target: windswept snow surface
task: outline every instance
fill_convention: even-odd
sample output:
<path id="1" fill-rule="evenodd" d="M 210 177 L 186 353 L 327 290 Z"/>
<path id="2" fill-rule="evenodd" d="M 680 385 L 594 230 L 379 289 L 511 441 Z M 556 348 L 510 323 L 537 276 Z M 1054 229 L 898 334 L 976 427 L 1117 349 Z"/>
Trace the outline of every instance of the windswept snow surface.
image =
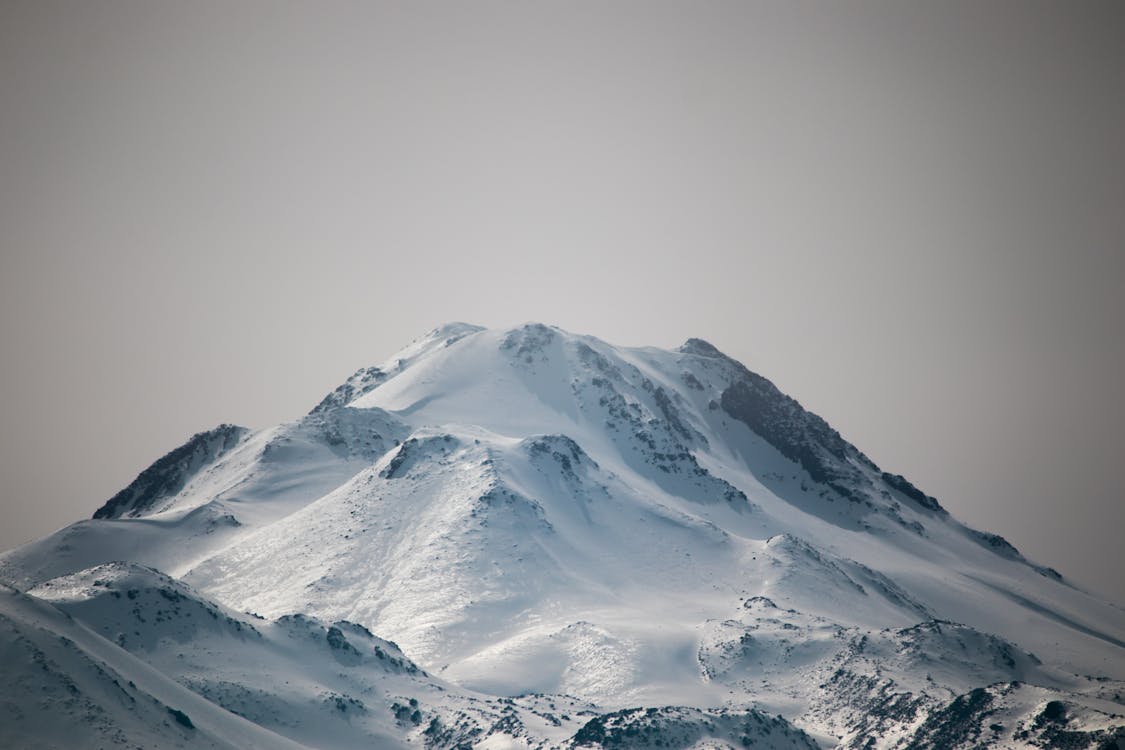
<path id="1" fill-rule="evenodd" d="M 257 433 L 228 425 L 198 436 L 160 460 L 88 520 L 0 557 L 0 578 L 50 601 L 175 681 L 233 711 L 244 700 L 248 719 L 304 745 L 344 748 L 372 741 L 522 747 L 567 745 L 720 747 L 754 742 L 810 742 L 829 747 L 1105 746 L 1125 734 L 1125 612 L 1027 560 L 999 536 L 966 528 L 906 479 L 883 469 L 768 381 L 697 338 L 676 350 L 619 347 L 536 323 L 504 331 L 452 323 L 427 334 L 381 365 L 361 369 L 299 420 Z M 279 688 L 289 666 L 323 658 L 289 647 L 294 627 L 323 640 L 331 628 L 364 644 L 348 678 L 308 670 L 291 690 Z M 129 601 L 106 593 L 175 590 L 194 614 L 163 614 L 162 629 L 128 631 Z M 381 672 L 369 631 L 396 642 L 415 675 Z M 365 711 L 338 709 L 349 721 L 323 724 L 318 695 L 361 697 Z M 417 724 L 394 714 L 408 693 L 423 705 Z M 208 608 L 223 614 L 216 631 L 198 628 Z M 245 633 L 222 631 L 227 621 L 245 623 Z M 100 585 L 139 577 L 149 583 Z"/>

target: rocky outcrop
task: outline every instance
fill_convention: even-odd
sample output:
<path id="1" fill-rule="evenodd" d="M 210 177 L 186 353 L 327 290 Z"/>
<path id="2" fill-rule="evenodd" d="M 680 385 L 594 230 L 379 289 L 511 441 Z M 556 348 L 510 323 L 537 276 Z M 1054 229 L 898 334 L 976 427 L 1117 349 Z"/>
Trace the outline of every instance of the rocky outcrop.
<path id="1" fill-rule="evenodd" d="M 181 491 L 192 477 L 236 446 L 249 431 L 247 428 L 229 424 L 222 424 L 214 429 L 194 435 L 184 444 L 159 459 L 141 473 L 135 480 L 109 500 L 94 513 L 94 519 L 108 519 L 137 515 L 152 508 L 159 500 L 172 497 Z"/>

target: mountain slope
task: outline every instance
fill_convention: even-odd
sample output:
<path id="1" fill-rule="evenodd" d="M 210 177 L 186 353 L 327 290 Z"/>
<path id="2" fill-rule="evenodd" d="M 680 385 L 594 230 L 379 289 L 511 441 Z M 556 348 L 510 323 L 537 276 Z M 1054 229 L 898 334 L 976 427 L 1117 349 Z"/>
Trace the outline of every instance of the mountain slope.
<path id="1" fill-rule="evenodd" d="M 600 710 L 619 710 L 634 739 L 651 720 L 633 707 L 685 706 L 705 711 L 754 707 L 781 714 L 827 745 L 893 747 L 950 737 L 952 717 L 963 716 L 965 742 L 979 741 L 987 710 L 958 712 L 959 700 L 1004 707 L 1008 721 L 992 740 L 1027 744 L 1053 727 L 1093 744 L 1113 735 L 1125 671 L 1125 611 L 1069 584 L 1058 573 L 1028 561 L 1000 537 L 967 528 L 904 477 L 882 469 L 827 424 L 766 380 L 697 338 L 674 350 L 624 348 L 536 323 L 503 331 L 452 323 L 430 333 L 381 365 L 358 371 L 300 420 L 258 433 L 227 426 L 202 434 L 156 463 L 90 520 L 0 557 L 0 577 L 44 595 L 89 568 L 121 558 L 164 571 L 235 611 L 251 611 L 272 620 L 297 612 L 325 623 L 351 621 L 393 640 L 427 673 L 481 695 L 567 694 Z M 1039 702 L 1058 702 L 1073 725 L 1037 721 Z M 676 726 L 719 726 L 719 714 L 679 713 Z M 658 736 L 720 742 L 687 728 Z M 562 742 L 563 732 L 547 733 L 537 741 Z M 162 670 L 176 672 L 176 663 L 153 661 Z"/>

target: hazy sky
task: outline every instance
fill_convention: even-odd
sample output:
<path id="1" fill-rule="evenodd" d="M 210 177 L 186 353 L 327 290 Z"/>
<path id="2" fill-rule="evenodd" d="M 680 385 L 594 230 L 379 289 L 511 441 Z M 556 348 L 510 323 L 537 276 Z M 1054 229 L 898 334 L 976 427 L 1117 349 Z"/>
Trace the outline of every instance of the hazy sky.
<path id="1" fill-rule="evenodd" d="M 621 344 L 675 346 L 691 335 L 708 339 L 819 413 L 885 469 L 904 474 L 966 522 L 1004 535 L 1030 556 L 1125 604 L 1125 334 L 1125 5 L 1115 2 L 588 2 L 60 2 L 0 0 L 0 549 L 22 543 L 89 514 L 154 459 L 200 430 L 227 420 L 260 428 L 298 416 L 358 367 L 379 362 L 428 329 L 453 318 L 496 327 L 535 319 Z"/>

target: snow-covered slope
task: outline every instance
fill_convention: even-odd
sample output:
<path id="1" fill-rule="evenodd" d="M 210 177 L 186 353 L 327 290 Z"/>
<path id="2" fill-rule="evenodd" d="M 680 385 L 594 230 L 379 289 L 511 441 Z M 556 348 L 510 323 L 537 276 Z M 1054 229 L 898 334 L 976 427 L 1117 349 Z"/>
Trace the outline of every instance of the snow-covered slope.
<path id="1" fill-rule="evenodd" d="M 159 575 L 115 560 L 148 566 L 178 579 L 130 587 L 222 602 L 224 616 L 258 634 L 246 663 L 298 663 L 282 635 L 296 613 L 324 633 L 347 622 L 396 641 L 420 671 L 414 693 L 437 690 L 460 697 L 433 715 L 449 724 L 452 711 L 521 695 L 568 695 L 572 712 L 617 713 L 583 733 L 576 718 L 511 734 L 522 742 L 639 746 L 640 739 L 723 745 L 760 718 L 750 707 L 782 715 L 826 746 L 917 747 L 1039 742 L 1097 747 L 1125 725 L 1125 611 L 1073 586 L 1053 570 L 1034 565 L 998 536 L 966 528 L 908 480 L 882 468 L 766 380 L 697 338 L 674 350 L 618 347 L 536 323 L 504 331 L 452 323 L 428 334 L 382 365 L 362 369 L 297 421 L 258 433 L 224 424 L 162 458 L 88 520 L 0 557 L 0 577 L 52 601 L 174 679 L 225 706 L 215 680 L 265 698 L 252 719 L 299 742 L 349 748 L 366 736 L 411 737 L 401 726 L 349 715 L 349 731 L 324 729 L 315 717 L 319 694 L 378 694 L 385 704 L 399 679 L 365 666 L 358 684 L 324 675 L 289 693 L 275 689 L 280 672 L 242 667 L 215 638 L 249 639 L 245 634 L 214 635 L 180 612 L 161 625 L 191 633 L 149 632 L 146 638 L 195 644 L 182 656 L 133 642 L 128 635 L 129 605 L 94 586 L 94 581 Z M 326 739 L 276 724 L 279 715 Z M 503 733 L 481 731 L 473 741 L 495 743 Z M 631 709 L 681 706 L 659 715 Z M 435 745 L 437 730 L 416 740 Z"/>
<path id="2" fill-rule="evenodd" d="M 0 748 L 196 747 L 221 748 L 295 748 L 299 746 L 262 727 L 226 711 L 104 639 L 50 605 L 6 586 L 0 586 L 0 662 L 3 666 L 0 699 Z"/>
<path id="3" fill-rule="evenodd" d="M 344 621 L 326 623 L 298 613 L 271 620 L 231 611 L 204 598 L 184 584 L 151 569 L 127 563 L 109 563 L 45 582 L 28 593 L 84 623 L 88 628 L 214 704 L 275 733 L 315 748 L 404 747 L 445 730 L 454 740 L 473 730 L 484 736 L 507 713 L 512 713 L 507 729 L 510 736 L 531 729 L 560 742 L 578 729 L 591 713 L 587 705 L 568 704 L 573 716 L 554 725 L 535 716 L 536 701 L 510 706 L 493 697 L 469 693 L 434 678 L 405 657 L 395 644 L 373 636 L 365 627 Z"/>
<path id="4" fill-rule="evenodd" d="M 0 601 L 5 676 L 15 689 L 4 694 L 0 739 L 5 747 L 103 747 L 114 744 L 190 747 L 429 748 L 571 746 L 593 738 L 637 733 L 671 748 L 749 738 L 768 748 L 814 748 L 811 739 L 784 720 L 752 709 L 710 712 L 671 706 L 609 714 L 573 697 L 532 695 L 515 699 L 474 693 L 433 677 L 406 658 L 395 644 L 378 638 L 359 625 L 340 620 L 330 625 L 297 613 L 272 620 L 231 611 L 204 598 L 188 586 L 152 569 L 127 563 L 110 563 L 47 581 L 26 594 L 4 587 Z"/>

